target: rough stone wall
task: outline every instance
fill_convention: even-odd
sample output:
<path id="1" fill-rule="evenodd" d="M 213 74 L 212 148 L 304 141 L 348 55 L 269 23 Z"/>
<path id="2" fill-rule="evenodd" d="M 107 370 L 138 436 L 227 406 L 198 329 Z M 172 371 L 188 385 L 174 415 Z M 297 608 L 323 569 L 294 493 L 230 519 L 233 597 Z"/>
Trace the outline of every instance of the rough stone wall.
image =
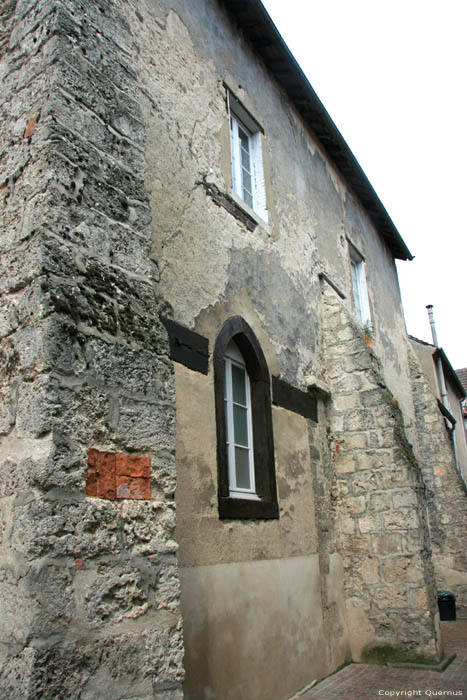
<path id="1" fill-rule="evenodd" d="M 426 487 L 429 521 L 436 581 L 438 588 L 448 590 L 456 595 L 457 614 L 463 617 L 467 616 L 467 493 L 464 482 L 456 466 L 451 441 L 443 418 L 439 410 L 436 397 L 432 392 L 415 353 L 410 349 L 410 363 L 420 459 L 424 482 Z"/>
<path id="2" fill-rule="evenodd" d="M 437 610 L 429 541 L 425 515 L 424 491 L 420 470 L 406 437 L 401 412 L 385 384 L 377 357 L 364 341 L 363 334 L 334 292 L 323 281 L 323 352 L 332 399 L 329 411 L 331 452 L 334 466 L 333 490 L 335 506 L 337 547 L 343 554 L 347 617 L 353 660 L 417 657 L 438 658 L 441 650 L 436 615 Z"/>
<path id="3" fill-rule="evenodd" d="M 1 70 L 3 84 L 0 108 L 1 285 L 0 358 L 2 373 L 0 427 L 0 598 L 2 602 L 0 645 L 0 696 L 10 700 L 57 699 L 181 698 L 182 638 L 174 529 L 175 525 L 174 385 L 166 335 L 158 317 L 162 304 L 157 291 L 158 270 L 149 259 L 151 214 L 144 182 L 145 131 L 138 104 L 141 94 L 133 64 L 135 46 L 122 10 L 126 3 L 76 0 L 20 0 L 2 3 Z M 85 496 L 87 469 L 96 473 L 99 491 L 93 491 L 91 474 Z M 150 499 L 148 493 L 148 461 L 150 465 Z"/>

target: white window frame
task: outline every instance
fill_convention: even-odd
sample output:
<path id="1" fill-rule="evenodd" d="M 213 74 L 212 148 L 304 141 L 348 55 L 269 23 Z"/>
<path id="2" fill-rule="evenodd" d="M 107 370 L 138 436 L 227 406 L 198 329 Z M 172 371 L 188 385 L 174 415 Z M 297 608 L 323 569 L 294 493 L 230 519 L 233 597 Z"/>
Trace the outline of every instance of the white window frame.
<path id="1" fill-rule="evenodd" d="M 252 209 L 264 222 L 268 223 L 268 214 L 266 206 L 266 200 L 262 148 L 262 130 L 237 99 L 228 91 L 227 95 L 230 126 L 231 159 L 232 165 L 232 190 L 246 206 Z M 241 133 L 247 136 L 249 164 L 248 168 L 251 179 L 251 202 L 247 194 L 244 182 L 242 162 L 242 144 Z"/>
<path id="2" fill-rule="evenodd" d="M 225 366 L 225 394 L 224 399 L 227 433 L 227 442 L 229 485 L 229 491 L 230 497 L 256 500 L 260 500 L 256 492 L 253 447 L 253 434 L 251 404 L 251 392 L 250 381 L 243 357 L 235 343 L 231 341 L 226 349 L 224 356 Z M 244 370 L 245 381 L 246 406 L 241 406 L 247 409 L 247 426 L 248 446 L 236 445 L 234 441 L 234 412 L 232 407 L 236 404 L 233 400 L 232 377 L 232 366 L 236 366 Z M 236 485 L 236 465 L 235 450 L 236 446 L 248 450 L 248 457 L 250 488 L 246 489 Z"/>
<path id="3" fill-rule="evenodd" d="M 362 256 L 357 252 L 353 246 L 350 246 L 350 259 L 353 296 L 355 312 L 360 322 L 364 325 L 371 324 L 371 318 L 365 269 L 365 262 Z"/>

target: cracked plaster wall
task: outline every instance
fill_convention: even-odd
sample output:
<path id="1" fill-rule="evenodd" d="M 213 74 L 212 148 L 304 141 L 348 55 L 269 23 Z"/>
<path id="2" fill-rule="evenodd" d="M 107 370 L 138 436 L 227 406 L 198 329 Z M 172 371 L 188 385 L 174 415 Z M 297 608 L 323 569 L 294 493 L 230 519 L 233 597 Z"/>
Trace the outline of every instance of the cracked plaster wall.
<path id="1" fill-rule="evenodd" d="M 352 307 L 348 237 L 365 256 L 376 348 L 383 361 L 386 380 L 394 390 L 407 417 L 413 416 L 404 338 L 405 332 L 394 260 L 340 175 L 335 170 L 254 52 L 216 2 L 202 0 L 189 6 L 181 1 L 140 4 L 147 9 L 144 25 L 151 28 L 141 36 L 139 69 L 150 94 L 157 95 L 157 105 L 146 116 L 148 138 L 146 180 L 153 212 L 153 256 L 159 267 L 165 296 L 175 310 L 176 319 L 195 328 L 198 316 L 218 302 L 234 297 L 242 286 L 246 286 L 264 327 L 277 348 L 281 373 L 300 386 L 306 374 L 321 372 L 316 338 L 319 331 L 318 273 L 324 270 L 346 295 L 346 306 Z M 202 182 L 209 183 L 228 195 L 231 191 L 230 145 L 224 81 L 237 86 L 236 93 L 264 125 L 263 149 L 269 222 L 250 231 L 208 196 Z M 156 13 L 159 23 L 150 20 Z"/>

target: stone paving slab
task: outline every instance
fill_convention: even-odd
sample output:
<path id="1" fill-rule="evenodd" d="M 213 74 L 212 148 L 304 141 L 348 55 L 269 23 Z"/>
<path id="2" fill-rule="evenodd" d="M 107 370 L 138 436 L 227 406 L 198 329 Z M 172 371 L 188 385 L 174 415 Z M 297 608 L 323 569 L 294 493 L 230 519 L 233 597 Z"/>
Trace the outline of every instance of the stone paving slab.
<path id="1" fill-rule="evenodd" d="M 303 700 L 381 700 L 385 698 L 429 698 L 458 698 L 467 699 L 467 619 L 441 623 L 442 632 L 446 653 L 456 652 L 457 656 L 454 661 L 442 672 L 404 668 L 395 668 L 366 664 L 351 664 L 321 682 L 302 696 Z"/>

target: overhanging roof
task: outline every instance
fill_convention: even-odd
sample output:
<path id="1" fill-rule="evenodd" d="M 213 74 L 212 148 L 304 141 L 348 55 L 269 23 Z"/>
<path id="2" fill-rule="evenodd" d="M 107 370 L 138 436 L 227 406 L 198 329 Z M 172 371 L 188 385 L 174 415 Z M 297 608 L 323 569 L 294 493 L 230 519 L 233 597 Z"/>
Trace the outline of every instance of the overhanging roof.
<path id="1" fill-rule="evenodd" d="M 459 399 L 462 399 L 466 397 L 466 392 L 457 374 L 453 368 L 446 354 L 442 348 L 436 348 L 433 354 L 434 358 L 440 357 L 442 362 L 445 373 L 450 377 L 451 383 L 455 386 L 457 390 L 459 395 Z"/>
<path id="2" fill-rule="evenodd" d="M 222 4 L 226 7 L 278 83 L 283 88 L 310 129 L 314 134 L 333 163 L 346 180 L 359 199 L 376 229 L 388 246 L 395 258 L 412 261 L 413 257 L 362 169 L 281 36 L 260 0 L 222 0 Z"/>

